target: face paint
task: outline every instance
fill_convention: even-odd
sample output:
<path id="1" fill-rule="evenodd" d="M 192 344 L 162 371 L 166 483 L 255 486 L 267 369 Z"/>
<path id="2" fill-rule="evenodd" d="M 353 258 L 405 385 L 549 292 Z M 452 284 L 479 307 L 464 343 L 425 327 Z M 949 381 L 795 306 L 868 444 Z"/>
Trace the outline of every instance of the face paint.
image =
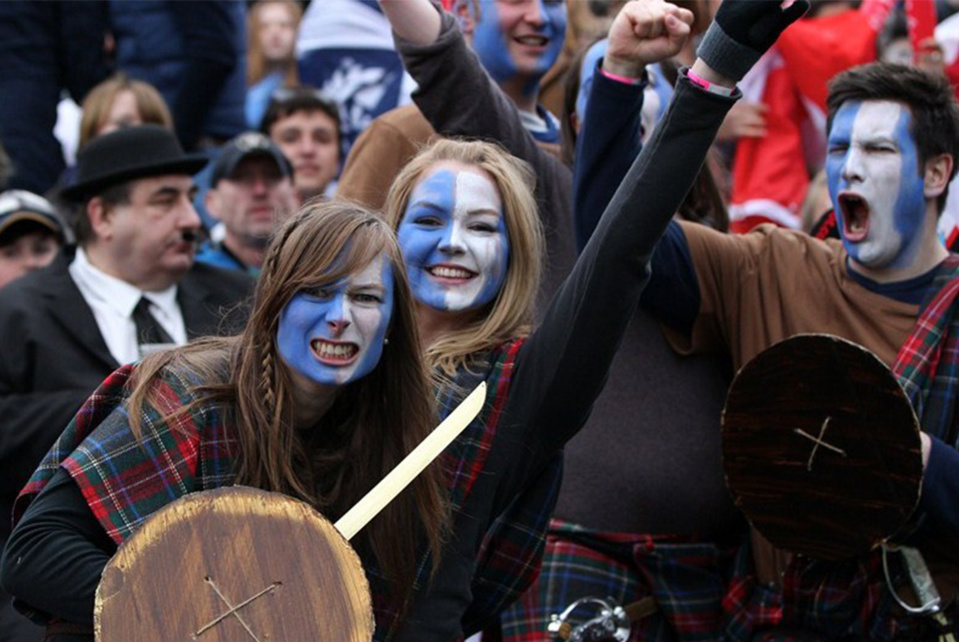
<path id="1" fill-rule="evenodd" d="M 355 381 L 369 374 L 378 363 L 383 350 L 383 342 L 390 323 L 393 306 L 393 274 L 387 258 L 381 255 L 362 270 L 337 283 L 300 292 L 293 297 L 281 313 L 277 335 L 278 350 L 285 364 L 315 383 L 328 386 L 338 386 Z"/>
<path id="2" fill-rule="evenodd" d="M 415 298 L 420 302 L 435 309 L 447 311 L 463 311 L 483 306 L 494 299 L 502 287 L 508 267 L 509 243 L 498 190 L 490 178 L 472 168 L 450 169 L 447 164 L 425 174 L 412 192 L 407 209 L 399 227 L 398 236 Z"/>
<path id="3" fill-rule="evenodd" d="M 893 101 L 847 101 L 837 111 L 829 134 L 826 170 L 830 192 L 844 246 L 854 262 L 871 269 L 900 268 L 910 265 L 917 257 L 922 242 L 921 231 L 927 213 L 923 178 L 920 172 L 918 151 L 910 131 L 911 115 L 908 109 Z"/>
<path id="4" fill-rule="evenodd" d="M 475 24 L 473 46 L 482 64 L 494 79 L 501 83 L 517 77 L 530 79 L 527 87 L 530 92 L 536 89 L 539 80 L 555 62 L 562 48 L 566 26 L 566 6 L 564 0 L 479 0 L 479 17 Z"/>

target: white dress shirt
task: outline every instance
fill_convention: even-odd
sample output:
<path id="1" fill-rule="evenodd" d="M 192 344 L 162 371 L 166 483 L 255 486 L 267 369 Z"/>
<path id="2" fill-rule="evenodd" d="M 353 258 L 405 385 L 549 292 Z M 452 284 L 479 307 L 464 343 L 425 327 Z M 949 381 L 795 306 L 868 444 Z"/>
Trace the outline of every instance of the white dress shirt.
<path id="1" fill-rule="evenodd" d="M 150 304 L 149 309 L 160 325 L 179 346 L 186 343 L 186 331 L 181 310 L 176 299 L 177 285 L 158 292 L 144 292 L 130 284 L 106 273 L 91 264 L 82 248 L 78 248 L 74 259 L 69 268 L 69 272 L 93 314 L 110 354 L 122 365 L 142 358 L 137 338 L 137 329 L 132 317 L 134 309 L 141 297 L 146 297 Z"/>

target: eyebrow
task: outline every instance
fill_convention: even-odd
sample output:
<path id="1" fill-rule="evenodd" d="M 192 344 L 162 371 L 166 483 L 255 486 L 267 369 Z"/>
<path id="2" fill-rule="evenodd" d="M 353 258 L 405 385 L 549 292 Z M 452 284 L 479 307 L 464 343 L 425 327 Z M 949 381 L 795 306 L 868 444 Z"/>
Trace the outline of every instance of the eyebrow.
<path id="1" fill-rule="evenodd" d="M 171 186 L 162 186 L 150 195 L 150 199 L 174 196 L 178 196 L 182 193 L 181 189 Z M 196 186 L 191 186 L 190 191 L 196 190 Z"/>
<path id="2" fill-rule="evenodd" d="M 492 215 L 497 217 L 501 216 L 501 212 L 497 210 L 490 208 L 481 208 L 468 211 L 466 216 L 483 215 Z"/>

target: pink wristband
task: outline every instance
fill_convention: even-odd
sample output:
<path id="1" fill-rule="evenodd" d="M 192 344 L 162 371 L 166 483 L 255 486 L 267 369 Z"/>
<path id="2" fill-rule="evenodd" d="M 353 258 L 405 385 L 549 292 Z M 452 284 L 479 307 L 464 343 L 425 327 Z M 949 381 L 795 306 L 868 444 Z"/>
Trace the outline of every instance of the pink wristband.
<path id="1" fill-rule="evenodd" d="M 599 70 L 602 75 L 611 80 L 625 84 L 636 85 L 643 84 L 644 80 L 643 78 L 632 78 L 614 74 L 606 70 L 601 65 Z"/>
<path id="2" fill-rule="evenodd" d="M 731 88 L 726 87 L 712 83 L 704 79 L 693 72 L 692 69 L 686 69 L 686 77 L 694 84 L 706 91 L 724 97 L 731 97 L 735 91 L 735 87 Z"/>

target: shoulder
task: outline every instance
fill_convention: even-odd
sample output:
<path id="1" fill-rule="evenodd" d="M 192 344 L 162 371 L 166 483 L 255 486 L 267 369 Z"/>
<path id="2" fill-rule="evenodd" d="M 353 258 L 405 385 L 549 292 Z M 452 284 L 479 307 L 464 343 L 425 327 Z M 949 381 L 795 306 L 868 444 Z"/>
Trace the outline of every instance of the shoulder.
<path id="1" fill-rule="evenodd" d="M 188 286 L 195 285 L 203 285 L 215 298 L 226 299 L 231 302 L 236 302 L 253 292 L 255 285 L 255 280 L 249 275 L 242 271 L 231 269 L 226 269 L 198 260 L 184 277 L 181 283 Z"/>
<path id="2" fill-rule="evenodd" d="M 368 143 L 370 147 L 382 147 L 388 144 L 395 144 L 395 141 L 404 141 L 410 146 L 416 146 L 424 143 L 436 133 L 426 118 L 415 104 L 410 104 L 393 109 L 375 119 L 371 124 L 361 135 L 357 142 L 357 146 L 362 141 Z"/>

